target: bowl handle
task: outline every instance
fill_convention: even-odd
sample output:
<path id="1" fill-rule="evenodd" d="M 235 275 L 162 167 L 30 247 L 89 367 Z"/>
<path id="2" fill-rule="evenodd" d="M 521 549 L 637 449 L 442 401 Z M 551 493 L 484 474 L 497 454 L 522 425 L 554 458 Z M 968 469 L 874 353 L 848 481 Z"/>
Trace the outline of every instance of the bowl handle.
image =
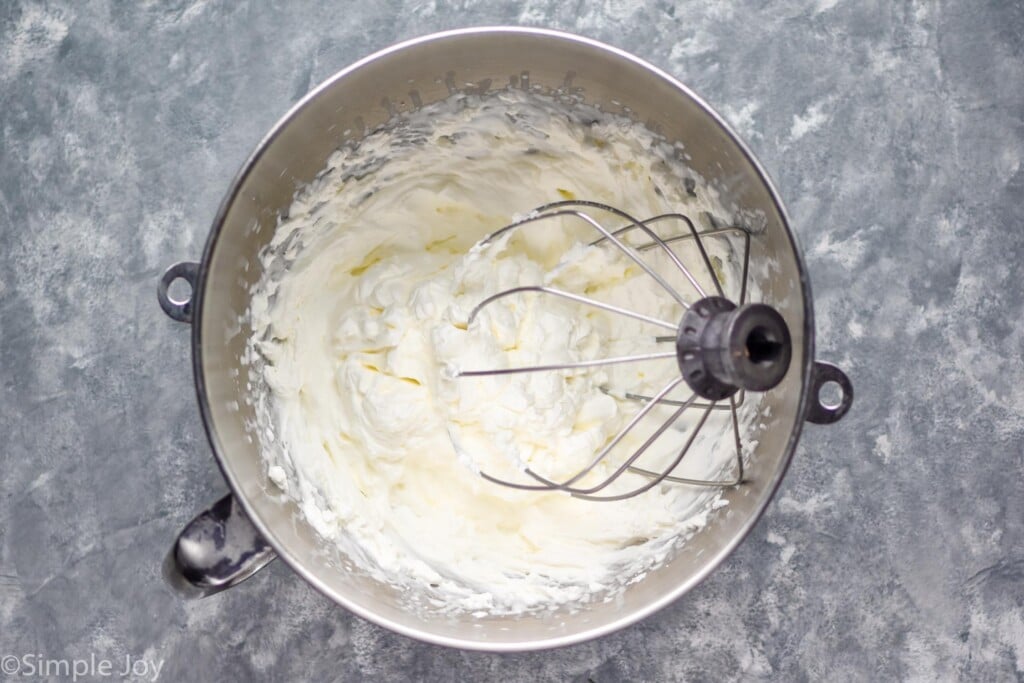
<path id="1" fill-rule="evenodd" d="M 164 563 L 164 576 L 173 587 L 189 597 L 204 597 L 220 592 L 245 580 L 276 558 L 276 553 L 254 527 L 233 496 L 229 494 L 192 520 L 179 535 Z"/>
<path id="2" fill-rule="evenodd" d="M 194 295 L 198 277 L 199 264 L 195 262 L 181 261 L 170 266 L 162 275 L 159 281 L 157 294 L 160 305 L 166 314 L 173 319 L 180 322 L 191 323 L 192 319 Z M 179 279 L 184 280 L 190 287 L 188 297 L 184 299 L 174 299 L 169 292 L 170 285 Z"/>
<path id="3" fill-rule="evenodd" d="M 848 411 L 852 403 L 854 394 L 852 384 L 846 374 L 836 366 L 827 362 L 817 361 L 813 364 L 809 389 L 810 399 L 806 416 L 807 421 L 817 424 L 831 424 L 842 418 Z M 821 391 L 824 386 L 831 383 L 837 384 L 841 394 L 837 403 L 826 402 L 821 395 Z"/>

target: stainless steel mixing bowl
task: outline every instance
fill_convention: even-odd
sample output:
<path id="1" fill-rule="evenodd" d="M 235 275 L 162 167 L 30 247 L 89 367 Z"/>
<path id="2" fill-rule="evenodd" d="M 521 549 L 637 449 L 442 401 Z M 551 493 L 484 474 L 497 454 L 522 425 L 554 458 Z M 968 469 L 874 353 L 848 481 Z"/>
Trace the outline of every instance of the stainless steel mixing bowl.
<path id="1" fill-rule="evenodd" d="M 207 595 L 239 582 L 278 555 L 316 588 L 342 606 L 371 621 L 408 636 L 445 645 L 494 651 L 515 651 L 561 646 L 606 634 L 634 623 L 683 595 L 712 571 L 741 541 L 760 516 L 783 477 L 805 420 L 824 423 L 840 419 L 852 402 L 851 384 L 835 366 L 814 362 L 812 301 L 807 275 L 779 197 L 759 164 L 718 115 L 676 79 L 620 50 L 582 38 L 551 31 L 516 28 L 478 28 L 438 34 L 403 43 L 373 55 L 340 72 L 303 99 L 266 136 L 235 178 L 215 219 L 200 263 L 176 263 L 160 278 L 159 303 L 172 318 L 192 324 L 192 350 L 197 396 L 211 445 L 232 493 L 186 527 L 164 565 L 177 584 Z M 309 526 L 296 520 L 297 507 L 269 493 L 257 441 L 247 429 L 254 416 L 246 398 L 249 368 L 240 361 L 249 331 L 245 321 L 250 286 L 260 277 L 259 249 L 267 243 L 296 189 L 315 178 L 334 149 L 404 111 L 448 97 L 457 90 L 480 92 L 510 87 L 570 91 L 607 110 L 626 113 L 673 141 L 684 143 L 692 169 L 717 185 L 757 232 L 751 246 L 751 262 L 771 265 L 757 270 L 764 301 L 780 310 L 792 333 L 793 357 L 784 382 L 763 397 L 771 416 L 756 438 L 745 484 L 723 492 L 728 505 L 667 564 L 630 587 L 619 600 L 541 617 L 451 618 L 403 610 L 396 591 L 357 571 L 339 570 Z M 836 381 L 843 391 L 837 405 L 826 405 L 819 395 L 823 383 Z M 172 299 L 168 286 L 182 278 L 192 286 L 190 297 Z"/>

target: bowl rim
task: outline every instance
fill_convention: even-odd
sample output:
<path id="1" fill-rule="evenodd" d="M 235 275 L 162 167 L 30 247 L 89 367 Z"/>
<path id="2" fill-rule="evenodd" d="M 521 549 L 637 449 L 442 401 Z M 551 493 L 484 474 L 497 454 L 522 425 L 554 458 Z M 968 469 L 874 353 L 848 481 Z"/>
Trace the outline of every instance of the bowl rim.
<path id="1" fill-rule="evenodd" d="M 253 525 L 291 569 L 323 595 L 347 610 L 372 623 L 415 640 L 458 649 L 497 653 L 525 652 L 563 647 L 598 638 L 626 628 L 667 607 L 706 579 L 741 543 L 757 523 L 774 497 L 790 465 L 807 414 L 814 356 L 814 328 L 812 298 L 809 279 L 802 251 L 779 193 L 766 171 L 748 147 L 721 115 L 682 82 L 658 67 L 624 50 L 593 39 L 554 29 L 511 26 L 478 26 L 438 32 L 399 42 L 369 55 L 336 72 L 300 99 L 266 133 L 236 173 L 218 209 L 205 245 L 193 295 L 192 340 L 193 373 L 202 422 L 219 468 L 238 502 Z M 766 487 L 764 496 L 732 538 L 693 575 L 668 590 L 658 599 L 613 621 L 573 633 L 532 640 L 491 642 L 442 635 L 397 623 L 351 601 L 330 588 L 297 559 L 280 547 L 275 535 L 258 515 L 225 461 L 223 454 L 225 449 L 218 436 L 210 407 L 203 367 L 203 312 L 208 269 L 227 215 L 239 195 L 241 187 L 271 144 L 304 108 L 339 81 L 377 60 L 428 43 L 479 34 L 504 35 L 527 35 L 577 43 L 604 52 L 648 71 L 688 97 L 718 125 L 753 169 L 771 198 L 792 247 L 802 293 L 804 313 L 803 345 L 804 349 L 800 397 L 793 427 L 774 480 Z"/>

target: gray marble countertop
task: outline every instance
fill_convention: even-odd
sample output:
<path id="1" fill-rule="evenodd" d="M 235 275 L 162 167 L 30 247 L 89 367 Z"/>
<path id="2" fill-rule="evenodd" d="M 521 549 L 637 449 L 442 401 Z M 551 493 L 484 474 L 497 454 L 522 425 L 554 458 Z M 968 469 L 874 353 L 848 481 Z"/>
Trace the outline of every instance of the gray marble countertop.
<path id="1" fill-rule="evenodd" d="M 0 654 L 56 660 L 91 657 L 162 664 L 160 680 L 670 680 L 1020 680 L 1024 674 L 1024 284 L 1016 268 L 1024 258 L 1024 8 L 1013 2 L 815 0 L 695 2 L 607 0 L 603 3 L 407 0 L 387 2 L 7 1 L 0 3 L 0 643 Z M 858 396 L 851 414 L 833 428 L 808 428 L 780 492 L 750 538 L 705 583 L 663 612 L 614 636 L 557 651 L 505 656 L 459 652 L 410 641 L 350 616 L 277 563 L 241 587 L 205 601 L 184 602 L 164 586 L 159 567 L 174 534 L 192 515 L 227 491 L 205 441 L 193 394 L 186 329 L 164 317 L 154 298 L 156 276 L 172 261 L 198 257 L 215 210 L 234 172 L 265 131 L 298 98 L 338 68 L 398 40 L 452 27 L 484 24 L 544 25 L 580 33 L 627 49 L 680 77 L 734 123 L 778 182 L 803 245 L 814 285 L 820 356 L 840 363 L 852 377 Z"/>

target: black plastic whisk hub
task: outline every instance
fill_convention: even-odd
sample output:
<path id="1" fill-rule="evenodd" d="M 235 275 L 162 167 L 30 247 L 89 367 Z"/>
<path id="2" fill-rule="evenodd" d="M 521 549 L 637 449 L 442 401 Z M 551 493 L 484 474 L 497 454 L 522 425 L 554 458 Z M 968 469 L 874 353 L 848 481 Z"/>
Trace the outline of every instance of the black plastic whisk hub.
<path id="1" fill-rule="evenodd" d="M 678 363 L 682 374 L 690 389 L 704 399 L 716 401 L 728 398 L 741 388 L 752 391 L 766 391 L 779 384 L 787 372 L 792 356 L 791 336 L 783 318 L 775 309 L 764 304 L 748 304 L 738 307 L 726 298 L 713 296 L 696 301 L 685 313 L 678 329 L 676 344 Z"/>

